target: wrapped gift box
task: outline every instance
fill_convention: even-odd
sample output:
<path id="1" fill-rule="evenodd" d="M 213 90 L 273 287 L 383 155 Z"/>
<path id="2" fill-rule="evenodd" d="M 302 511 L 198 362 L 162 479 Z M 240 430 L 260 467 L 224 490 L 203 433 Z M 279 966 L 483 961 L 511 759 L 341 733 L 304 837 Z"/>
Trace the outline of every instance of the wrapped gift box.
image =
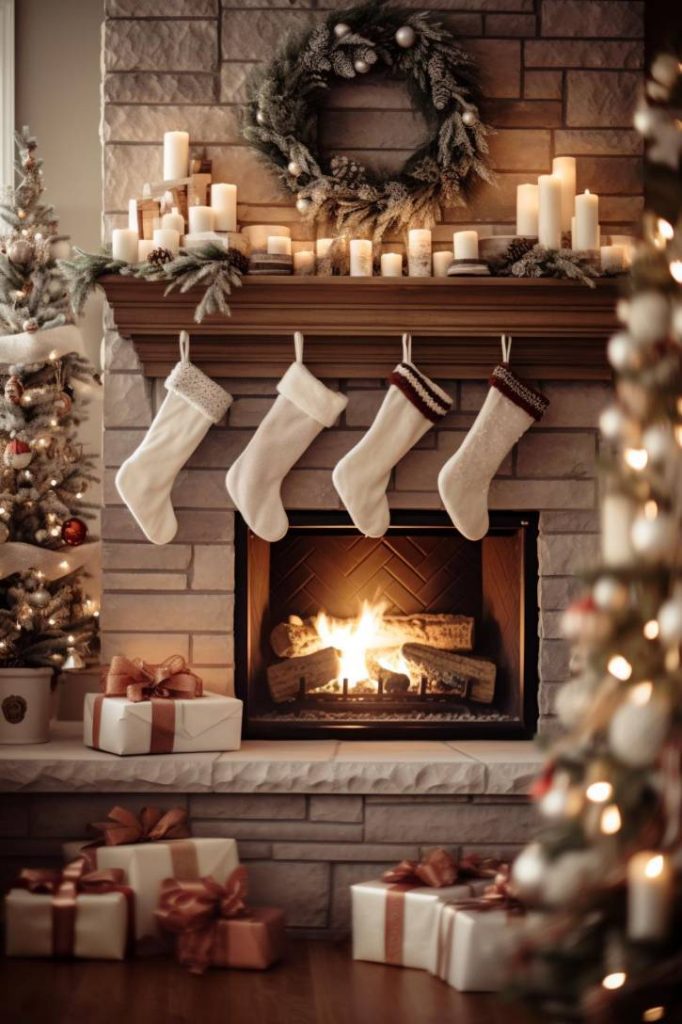
<path id="1" fill-rule="evenodd" d="M 435 973 L 459 991 L 468 992 L 498 992 L 505 984 L 507 956 L 518 937 L 519 930 L 527 922 L 522 914 L 504 909 L 488 909 L 478 910 L 449 903 L 441 903 L 438 909 L 436 928 L 438 950 Z"/>
<path id="2" fill-rule="evenodd" d="M 72 955 L 78 958 L 120 960 L 124 958 L 126 952 L 128 920 L 128 905 L 126 897 L 121 891 L 97 894 L 78 894 L 75 898 L 75 917 Z M 6 934 L 6 954 L 11 957 L 50 957 L 54 955 L 54 911 L 52 894 L 31 893 L 25 889 L 12 889 L 5 898 Z"/>
<path id="3" fill-rule="evenodd" d="M 285 919 L 282 909 L 271 907 L 254 907 L 249 909 L 248 916 L 224 919 L 217 922 L 212 959 L 213 966 L 248 969 L 265 969 L 282 958 L 285 946 Z"/>
<path id="4" fill-rule="evenodd" d="M 351 885 L 353 936 L 353 959 L 365 960 L 435 971 L 438 951 L 437 909 L 444 900 L 466 900 L 482 892 L 489 883 L 489 879 L 441 887 L 418 886 L 375 880 Z"/>
<path id="5" fill-rule="evenodd" d="M 84 708 L 83 739 L 86 746 L 120 755 L 134 755 L 154 753 L 173 753 L 219 751 L 239 750 L 241 737 L 242 702 L 235 698 L 209 693 L 193 699 L 154 698 L 135 702 L 122 697 L 91 693 L 86 695 Z"/>

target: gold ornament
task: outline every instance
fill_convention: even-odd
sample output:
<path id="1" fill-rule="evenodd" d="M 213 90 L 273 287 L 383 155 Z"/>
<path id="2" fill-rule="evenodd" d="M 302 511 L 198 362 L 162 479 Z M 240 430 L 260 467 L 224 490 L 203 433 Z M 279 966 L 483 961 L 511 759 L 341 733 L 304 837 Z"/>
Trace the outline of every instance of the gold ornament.
<path id="1" fill-rule="evenodd" d="M 27 265 L 31 261 L 33 254 L 33 247 L 27 239 L 19 238 L 9 243 L 7 250 L 7 254 L 9 258 L 14 264 L 21 265 Z"/>
<path id="2" fill-rule="evenodd" d="M 50 593 L 45 587 L 41 587 L 29 595 L 28 600 L 33 607 L 40 609 L 45 608 L 49 603 L 51 599 Z"/>
<path id="3" fill-rule="evenodd" d="M 396 31 L 395 38 L 398 45 L 402 48 L 411 48 L 414 44 L 416 40 L 416 34 L 414 29 L 409 24 L 401 27 Z"/>

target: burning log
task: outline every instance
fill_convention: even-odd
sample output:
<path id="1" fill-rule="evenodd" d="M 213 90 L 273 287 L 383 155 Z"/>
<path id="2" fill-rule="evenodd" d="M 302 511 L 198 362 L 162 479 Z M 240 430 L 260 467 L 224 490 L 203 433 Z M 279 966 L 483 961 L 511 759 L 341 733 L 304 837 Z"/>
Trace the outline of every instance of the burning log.
<path id="1" fill-rule="evenodd" d="M 407 674 L 385 665 L 381 662 L 389 659 L 396 649 L 392 648 L 388 651 L 371 651 L 366 658 L 366 662 L 371 678 L 377 681 L 382 687 L 385 693 L 394 694 L 403 694 L 408 692 L 410 685 L 410 679 Z"/>
<path id="2" fill-rule="evenodd" d="M 474 619 L 468 616 L 443 614 L 423 614 L 402 616 L 386 616 L 379 624 L 375 647 L 396 647 L 406 643 L 420 644 L 446 651 L 460 650 L 469 651 L 473 649 L 474 629 Z M 293 615 L 288 622 L 279 623 L 273 630 L 270 639 L 272 648 L 276 655 L 283 658 L 301 657 L 321 650 L 324 642 L 317 632 L 313 619 L 303 620 Z"/>
<path id="3" fill-rule="evenodd" d="M 480 703 L 491 703 L 494 697 L 496 673 L 496 667 L 493 662 L 480 658 L 463 656 L 417 643 L 407 643 L 402 646 L 401 653 L 409 667 L 411 676 L 416 678 L 420 684 L 423 677 L 429 686 L 444 686 L 451 690 L 453 694 Z"/>
<path id="4" fill-rule="evenodd" d="M 306 691 L 313 690 L 325 685 L 338 676 L 338 656 L 333 648 L 329 647 L 322 650 L 298 657 L 291 658 L 281 663 L 271 665 L 267 669 L 268 684 L 273 701 L 280 703 L 294 699 L 298 696 L 302 682 Z"/>

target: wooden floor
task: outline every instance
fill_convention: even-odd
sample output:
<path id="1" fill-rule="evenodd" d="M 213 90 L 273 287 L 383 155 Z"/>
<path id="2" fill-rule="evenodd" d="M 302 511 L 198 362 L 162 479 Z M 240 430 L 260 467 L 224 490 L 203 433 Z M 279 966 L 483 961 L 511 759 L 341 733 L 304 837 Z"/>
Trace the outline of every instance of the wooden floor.
<path id="1" fill-rule="evenodd" d="M 4 959 L 0 964 L 0 1020 L 5 1024 L 183 1024 L 353 1024 L 529 1024 L 530 1018 L 522 1011 L 493 996 L 461 994 L 424 972 L 351 961 L 347 944 L 293 941 L 286 961 L 266 972 L 212 970 L 203 977 L 191 976 L 171 961 L 160 959 L 119 963 L 84 961 L 69 963 Z"/>

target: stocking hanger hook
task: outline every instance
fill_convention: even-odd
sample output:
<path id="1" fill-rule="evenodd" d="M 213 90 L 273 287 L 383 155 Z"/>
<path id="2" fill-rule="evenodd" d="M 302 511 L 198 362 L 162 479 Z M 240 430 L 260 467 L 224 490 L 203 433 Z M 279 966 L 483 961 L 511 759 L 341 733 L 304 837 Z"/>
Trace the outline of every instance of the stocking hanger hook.
<path id="1" fill-rule="evenodd" d="M 404 333 L 402 336 L 403 358 L 403 362 L 412 363 L 412 335 L 409 333 Z"/>
<path id="2" fill-rule="evenodd" d="M 190 340 L 188 332 L 184 330 L 180 332 L 179 341 L 179 346 L 181 361 L 184 362 L 189 362 Z"/>
<path id="3" fill-rule="evenodd" d="M 302 363 L 303 359 L 304 337 L 302 332 L 296 331 L 294 335 L 295 358 L 297 363 Z"/>
<path id="4" fill-rule="evenodd" d="M 501 337 L 502 359 L 503 363 L 507 364 L 510 362 L 513 337 L 507 334 L 502 334 Z"/>

